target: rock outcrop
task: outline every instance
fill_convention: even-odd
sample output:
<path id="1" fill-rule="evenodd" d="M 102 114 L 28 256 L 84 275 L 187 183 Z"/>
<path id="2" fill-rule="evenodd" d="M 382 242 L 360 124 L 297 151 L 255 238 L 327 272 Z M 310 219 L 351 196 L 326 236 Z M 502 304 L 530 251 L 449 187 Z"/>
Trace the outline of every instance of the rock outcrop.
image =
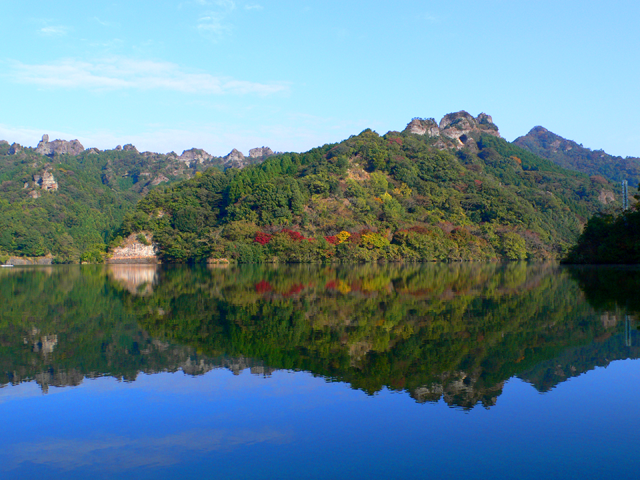
<path id="1" fill-rule="evenodd" d="M 9 155 L 15 155 L 20 153 L 23 149 L 23 148 L 20 144 L 16 143 L 13 143 L 8 151 Z"/>
<path id="2" fill-rule="evenodd" d="M 260 147 L 254 148 L 249 150 L 249 156 L 252 158 L 263 158 L 268 157 L 274 155 L 274 152 L 268 147 L 262 146 L 264 147 Z"/>
<path id="3" fill-rule="evenodd" d="M 440 131 L 435 119 L 431 118 L 428 119 L 414 118 L 406 127 L 405 131 L 416 134 L 421 135 L 427 135 L 431 137 L 436 137 L 440 135 Z"/>
<path id="4" fill-rule="evenodd" d="M 111 253 L 107 259 L 107 263 L 112 264 L 147 264 L 160 263 L 157 254 L 157 248 L 153 242 L 153 238 L 151 234 L 141 233 L 130 235 L 123 243 L 120 247 L 115 248 Z M 144 236 L 144 242 L 141 241 Z"/>
<path id="5" fill-rule="evenodd" d="M 122 149 L 125 151 L 132 151 L 138 153 L 138 151 L 136 147 L 134 145 L 130 144 L 127 144 L 122 147 Z"/>
<path id="6" fill-rule="evenodd" d="M 82 144 L 77 139 L 69 141 L 61 140 L 57 139 L 52 142 L 49 142 L 49 135 L 44 134 L 36 149 L 36 153 L 49 156 L 56 154 L 62 155 L 60 154 L 77 155 L 85 150 Z"/>
<path id="7" fill-rule="evenodd" d="M 614 191 L 602 189 L 599 194 L 598 199 L 602 204 L 607 205 L 615 202 L 615 196 Z"/>
<path id="8" fill-rule="evenodd" d="M 477 148 L 473 135 L 481 133 L 489 134 L 500 138 L 498 127 L 493 122 L 492 117 L 484 113 L 480 113 L 476 118 L 465 111 L 460 111 L 445 115 L 438 125 L 433 118 L 425 119 L 415 118 L 409 123 L 405 129 L 406 132 L 433 137 L 440 137 L 435 146 L 439 148 L 461 148 L 466 146 L 472 149 Z"/>
<path id="9" fill-rule="evenodd" d="M 161 174 L 158 175 L 158 176 L 153 179 L 150 183 L 151 186 L 156 186 L 164 182 L 169 182 L 170 180 L 165 175 Z"/>
<path id="10" fill-rule="evenodd" d="M 54 174 L 50 171 L 50 167 L 46 167 L 41 175 L 34 175 L 33 178 L 36 188 L 40 188 L 46 191 L 58 191 L 59 186 L 53 175 Z"/>
<path id="11" fill-rule="evenodd" d="M 185 150 L 178 158 L 188 164 L 194 161 L 198 163 L 202 163 L 209 160 L 212 160 L 214 157 L 202 149 L 192 148 L 193 149 Z"/>
<path id="12" fill-rule="evenodd" d="M 5 140 L 0 140 L 0 145 L 9 145 L 9 142 Z"/>
<path id="13" fill-rule="evenodd" d="M 234 148 L 230 153 L 223 158 L 225 168 L 242 168 L 247 165 L 245 157 L 241 152 Z"/>
<path id="14" fill-rule="evenodd" d="M 6 261 L 6 265 L 22 266 L 35 265 L 45 266 L 48 265 L 52 265 L 53 259 L 52 255 L 48 255 L 44 257 L 27 258 L 29 257 L 11 257 Z"/>

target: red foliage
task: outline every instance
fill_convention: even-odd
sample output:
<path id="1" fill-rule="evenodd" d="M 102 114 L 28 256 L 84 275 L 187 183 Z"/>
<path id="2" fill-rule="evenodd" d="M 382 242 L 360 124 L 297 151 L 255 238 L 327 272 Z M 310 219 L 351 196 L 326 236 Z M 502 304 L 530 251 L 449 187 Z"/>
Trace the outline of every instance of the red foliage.
<path id="1" fill-rule="evenodd" d="M 483 182 L 480 180 L 477 179 L 475 180 L 474 181 L 475 184 L 477 188 L 481 187 Z"/>
<path id="2" fill-rule="evenodd" d="M 337 245 L 339 241 L 340 240 L 336 237 L 338 236 L 326 236 L 324 237 L 326 241 L 333 245 Z"/>
<path id="3" fill-rule="evenodd" d="M 255 289 L 257 293 L 267 293 L 272 291 L 272 287 L 269 282 L 268 282 L 264 280 L 261 281 L 255 285 Z"/>
<path id="4" fill-rule="evenodd" d="M 281 230 L 281 233 L 287 233 L 291 240 L 296 241 L 300 241 L 305 240 L 304 236 L 298 232 L 290 230 L 285 228 L 286 229 Z"/>
<path id="5" fill-rule="evenodd" d="M 400 137 L 397 137 L 389 139 L 388 144 L 389 145 L 393 145 L 391 144 L 395 143 L 401 146 L 403 145 L 403 142 L 401 138 Z"/>
<path id="6" fill-rule="evenodd" d="M 272 239 L 272 235 L 262 232 L 257 232 L 254 239 L 254 242 L 260 243 L 261 245 L 265 245 L 269 243 Z"/>

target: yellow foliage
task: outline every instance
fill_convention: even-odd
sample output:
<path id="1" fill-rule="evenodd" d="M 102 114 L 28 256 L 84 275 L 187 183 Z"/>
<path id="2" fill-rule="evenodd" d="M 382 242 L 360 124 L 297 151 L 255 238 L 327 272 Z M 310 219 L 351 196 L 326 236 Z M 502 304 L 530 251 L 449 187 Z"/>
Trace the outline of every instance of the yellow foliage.
<path id="1" fill-rule="evenodd" d="M 346 231 L 342 231 L 336 236 L 338 240 L 338 242 L 339 244 L 344 242 L 348 240 L 351 236 L 352 235 L 348 232 Z"/>
<path id="2" fill-rule="evenodd" d="M 404 183 L 403 183 L 399 186 L 401 187 L 396 187 L 393 192 L 396 196 L 405 197 L 409 197 L 412 193 L 412 189 Z"/>
<path id="3" fill-rule="evenodd" d="M 381 195 L 380 199 L 382 203 L 388 202 L 388 201 L 392 199 L 392 197 L 389 193 L 385 192 L 385 193 Z"/>

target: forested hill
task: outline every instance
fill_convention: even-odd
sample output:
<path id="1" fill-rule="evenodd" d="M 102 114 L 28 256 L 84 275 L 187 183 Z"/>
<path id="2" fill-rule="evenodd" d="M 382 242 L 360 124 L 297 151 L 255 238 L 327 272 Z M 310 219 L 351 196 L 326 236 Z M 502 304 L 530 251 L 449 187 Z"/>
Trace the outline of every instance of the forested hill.
<path id="1" fill-rule="evenodd" d="M 513 143 L 535 154 L 548 159 L 565 168 L 582 172 L 588 175 L 594 176 L 599 175 L 616 182 L 627 180 L 632 187 L 637 187 L 640 182 L 640 158 L 613 156 L 601 150 L 592 150 L 574 142 L 566 139 L 542 127 L 536 126 L 528 134 L 517 138 Z"/>
<path id="2" fill-rule="evenodd" d="M 0 141 L 0 265 L 10 256 L 27 257 L 49 256 L 48 261 L 72 262 L 85 261 L 100 261 L 108 243 L 128 212 L 132 211 L 139 199 L 158 185 L 191 178 L 196 172 L 211 168 L 239 168 L 260 162 L 274 153 L 267 147 L 251 149 L 248 158 L 235 149 L 224 157 L 217 157 L 197 148 L 184 151 L 181 155 L 140 152 L 131 144 L 111 150 L 85 149 L 79 141 L 50 140 L 45 134 L 35 149 Z"/>
<path id="3" fill-rule="evenodd" d="M 164 261 L 203 261 L 210 258 L 227 258 L 243 262 L 266 261 L 299 261 L 446 260 L 547 258 L 561 256 L 577 238 L 585 221 L 595 213 L 612 207 L 614 186 L 606 180 L 570 171 L 501 139 L 489 115 L 482 114 L 475 118 L 465 112 L 446 115 L 438 125 L 433 119 L 414 119 L 403 132 L 390 132 L 382 136 L 368 129 L 337 144 L 325 145 L 301 154 L 287 153 L 274 156 L 259 165 L 224 171 L 208 170 L 192 179 L 152 191 L 140 201 L 135 212 L 127 217 L 120 232 L 121 238 L 142 231 L 151 233 Z"/>
<path id="4" fill-rule="evenodd" d="M 121 223 L 126 213 L 132 210 L 139 199 L 158 184 L 189 178 L 203 165 L 196 162 L 191 166 L 173 156 L 137 152 L 135 148 L 101 151 L 79 149 L 65 153 L 41 153 L 36 149 L 1 143 L 0 148 L 0 257 L 11 255 L 34 257 L 50 255 L 61 261 L 79 261 L 84 253 L 87 259 L 100 250 L 104 251 L 112 233 Z"/>

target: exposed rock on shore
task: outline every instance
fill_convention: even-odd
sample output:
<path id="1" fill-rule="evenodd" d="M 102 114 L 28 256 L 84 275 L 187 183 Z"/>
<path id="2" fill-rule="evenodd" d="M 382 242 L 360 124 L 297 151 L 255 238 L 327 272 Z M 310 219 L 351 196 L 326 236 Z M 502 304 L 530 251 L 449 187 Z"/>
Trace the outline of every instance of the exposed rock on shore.
<path id="1" fill-rule="evenodd" d="M 111 254 L 107 259 L 107 263 L 112 264 L 151 264 L 160 263 L 157 254 L 157 249 L 155 245 L 151 234 L 141 233 L 129 235 L 122 245 L 114 249 Z M 142 240 L 144 237 L 144 243 Z"/>

